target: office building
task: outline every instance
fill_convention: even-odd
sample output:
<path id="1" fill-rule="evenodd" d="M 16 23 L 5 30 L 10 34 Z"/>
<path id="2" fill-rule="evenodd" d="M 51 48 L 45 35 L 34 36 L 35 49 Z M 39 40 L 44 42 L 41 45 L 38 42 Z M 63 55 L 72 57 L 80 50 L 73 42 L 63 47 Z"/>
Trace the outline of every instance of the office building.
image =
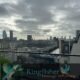
<path id="1" fill-rule="evenodd" d="M 13 32 L 14 31 L 10 30 L 10 40 L 13 40 Z"/>
<path id="2" fill-rule="evenodd" d="M 76 35 L 77 41 L 79 39 L 80 35 L 80 30 L 78 30 L 76 31 Z"/>
<path id="3" fill-rule="evenodd" d="M 7 34 L 5 30 L 3 32 L 3 39 L 6 39 L 7 38 Z"/>

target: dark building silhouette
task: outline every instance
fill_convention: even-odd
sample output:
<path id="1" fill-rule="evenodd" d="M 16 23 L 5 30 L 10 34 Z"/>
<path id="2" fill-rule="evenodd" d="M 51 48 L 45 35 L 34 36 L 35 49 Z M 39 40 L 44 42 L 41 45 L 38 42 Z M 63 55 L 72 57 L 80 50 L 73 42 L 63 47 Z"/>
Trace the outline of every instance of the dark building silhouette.
<path id="1" fill-rule="evenodd" d="M 78 42 L 80 35 L 80 30 L 76 30 L 76 33 L 75 42 Z"/>
<path id="2" fill-rule="evenodd" d="M 80 36 L 80 30 L 77 30 L 76 33 L 76 37 L 79 38 Z"/>
<path id="3" fill-rule="evenodd" d="M 13 40 L 13 32 L 14 31 L 10 30 L 10 40 Z"/>
<path id="4" fill-rule="evenodd" d="M 6 39 L 7 38 L 7 34 L 5 30 L 3 32 L 3 39 Z"/>
<path id="5" fill-rule="evenodd" d="M 32 35 L 27 35 L 27 39 L 28 41 L 32 41 L 33 39 L 32 40 Z"/>
<path id="6" fill-rule="evenodd" d="M 64 40 L 61 40 L 61 53 L 66 54 L 66 53 L 69 54 L 69 50 L 70 46 L 69 47 L 69 42 Z"/>

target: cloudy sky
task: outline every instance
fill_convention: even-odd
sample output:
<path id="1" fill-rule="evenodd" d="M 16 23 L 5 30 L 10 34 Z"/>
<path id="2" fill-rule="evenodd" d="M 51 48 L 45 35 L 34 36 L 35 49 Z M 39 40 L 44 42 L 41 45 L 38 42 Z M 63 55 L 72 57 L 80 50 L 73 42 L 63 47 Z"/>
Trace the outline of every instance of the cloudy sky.
<path id="1" fill-rule="evenodd" d="M 69 35 L 73 36 L 75 35 L 75 31 L 78 29 L 80 29 L 80 0 L 0 0 L 0 35 L 2 35 L 2 30 L 6 30 L 6 31 L 10 30 L 14 30 L 14 35 L 15 35 L 19 38 L 23 38 L 28 34 L 32 34 L 36 36 L 39 36 L 43 38 L 45 38 L 42 36 L 59 36 L 57 37 L 64 36 L 71 36 Z M 40 38 L 38 37 L 36 37 L 38 38 Z"/>

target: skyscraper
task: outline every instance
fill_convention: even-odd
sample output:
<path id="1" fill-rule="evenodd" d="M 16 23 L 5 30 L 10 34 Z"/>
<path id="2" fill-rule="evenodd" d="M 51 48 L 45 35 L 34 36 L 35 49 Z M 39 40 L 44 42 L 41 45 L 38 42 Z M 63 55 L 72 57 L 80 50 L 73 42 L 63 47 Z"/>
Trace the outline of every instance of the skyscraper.
<path id="1" fill-rule="evenodd" d="M 80 30 L 77 30 L 76 33 L 76 35 L 79 39 L 80 35 Z"/>
<path id="2" fill-rule="evenodd" d="M 13 40 L 13 32 L 14 31 L 10 30 L 10 40 Z"/>
<path id="3" fill-rule="evenodd" d="M 5 30 L 3 32 L 3 39 L 6 39 L 7 38 L 7 34 Z"/>

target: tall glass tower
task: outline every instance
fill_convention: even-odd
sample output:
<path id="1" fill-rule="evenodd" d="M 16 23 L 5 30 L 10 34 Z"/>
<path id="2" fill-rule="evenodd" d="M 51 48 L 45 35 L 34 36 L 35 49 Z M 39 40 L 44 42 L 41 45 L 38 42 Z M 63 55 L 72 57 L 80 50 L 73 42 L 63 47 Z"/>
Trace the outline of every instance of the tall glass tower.
<path id="1" fill-rule="evenodd" d="M 5 30 L 3 32 L 3 39 L 6 39 L 7 38 L 7 34 Z"/>

